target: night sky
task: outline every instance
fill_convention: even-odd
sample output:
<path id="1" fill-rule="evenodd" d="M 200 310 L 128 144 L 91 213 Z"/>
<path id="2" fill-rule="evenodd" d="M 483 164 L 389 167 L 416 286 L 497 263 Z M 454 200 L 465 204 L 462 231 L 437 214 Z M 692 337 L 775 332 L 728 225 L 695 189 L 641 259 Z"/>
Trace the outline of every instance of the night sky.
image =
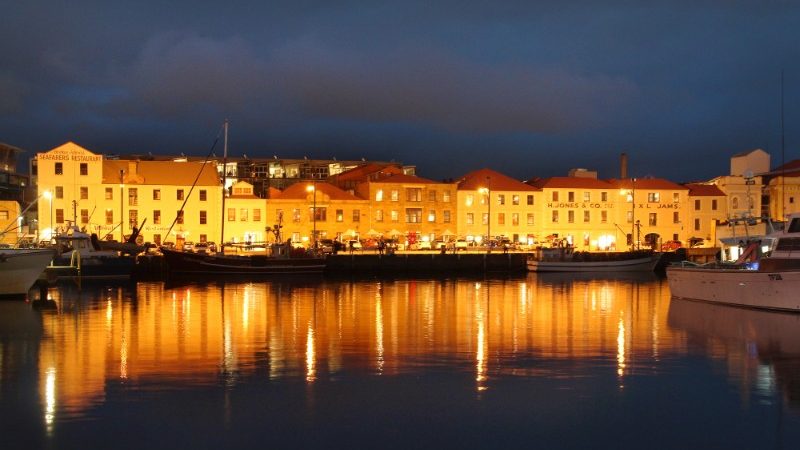
<path id="1" fill-rule="evenodd" d="M 573 166 L 597 170 L 602 178 L 618 177 L 619 152 L 629 153 L 631 175 L 664 177 L 677 181 L 705 179 L 728 173 L 731 154 L 760 147 L 772 154 L 773 167 L 781 162 L 781 70 L 784 74 L 786 161 L 800 157 L 800 1 L 509 1 L 342 2 L 314 1 L 271 2 L 137 1 L 4 1 L 0 34 L 0 141 L 25 149 L 23 159 L 71 140 L 97 153 L 207 154 L 225 118 L 230 120 L 229 154 L 234 156 L 395 160 L 417 165 L 419 175 L 434 179 L 457 177 L 477 168 L 489 167 L 519 179 L 564 175 Z"/>

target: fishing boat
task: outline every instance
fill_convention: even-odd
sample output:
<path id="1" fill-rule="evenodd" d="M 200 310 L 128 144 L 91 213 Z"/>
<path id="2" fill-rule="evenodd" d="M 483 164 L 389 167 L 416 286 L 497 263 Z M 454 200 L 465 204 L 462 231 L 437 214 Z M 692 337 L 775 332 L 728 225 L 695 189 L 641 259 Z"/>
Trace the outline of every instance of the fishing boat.
<path id="1" fill-rule="evenodd" d="M 0 296 L 18 296 L 25 295 L 45 269 L 52 261 L 55 254 L 54 249 L 0 249 Z"/>
<path id="2" fill-rule="evenodd" d="M 715 263 L 700 265 L 684 262 L 668 266 L 666 272 L 672 296 L 678 298 L 762 309 L 800 312 L 800 231 L 800 214 L 793 214 L 786 229 L 765 237 L 770 242 L 774 242 L 774 249 L 765 243 L 766 251 L 758 259 L 754 243 L 751 252 L 746 251 L 742 254 L 748 257 L 731 264 Z"/>
<path id="3" fill-rule="evenodd" d="M 162 246 L 161 251 L 164 256 L 170 275 L 266 275 L 322 273 L 325 268 L 325 258 L 320 256 L 308 255 L 302 250 L 292 249 L 290 244 L 274 244 L 268 247 L 269 252 L 254 254 L 226 254 L 223 248 L 219 253 L 196 252 L 170 249 Z"/>
<path id="4" fill-rule="evenodd" d="M 631 271 L 654 272 L 663 254 L 647 250 L 638 250 L 623 252 L 574 252 L 571 247 L 561 248 L 542 248 L 531 254 L 527 260 L 528 271 L 537 272 L 625 272 Z"/>
<path id="5" fill-rule="evenodd" d="M 123 254 L 117 251 L 102 249 L 95 235 L 91 235 L 81 230 L 76 226 L 69 226 L 67 231 L 56 235 L 56 245 L 59 255 L 53 260 L 53 264 L 45 268 L 45 275 L 48 280 L 55 280 L 79 277 L 82 280 L 124 280 L 130 278 L 134 270 L 136 262 L 135 256 Z"/>

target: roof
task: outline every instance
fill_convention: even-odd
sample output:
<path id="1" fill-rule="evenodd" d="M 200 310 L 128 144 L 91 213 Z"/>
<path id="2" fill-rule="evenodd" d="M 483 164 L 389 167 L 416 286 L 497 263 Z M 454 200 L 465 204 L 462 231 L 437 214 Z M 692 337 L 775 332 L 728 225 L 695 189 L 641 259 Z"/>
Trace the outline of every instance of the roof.
<path id="1" fill-rule="evenodd" d="M 458 183 L 458 190 L 477 190 L 481 188 L 488 188 L 494 191 L 539 191 L 540 189 L 517 180 L 495 171 L 487 168 L 483 168 L 464 175 Z"/>
<path id="2" fill-rule="evenodd" d="M 611 179 L 607 180 L 611 186 L 617 189 L 643 189 L 666 190 L 687 190 L 688 188 L 668 180 L 657 178 L 634 178 L 632 183 L 632 179 Z"/>
<path id="3" fill-rule="evenodd" d="M 216 169 L 216 165 L 210 162 L 206 164 L 195 162 L 110 160 L 103 160 L 103 183 L 112 184 L 120 182 L 120 171 L 124 171 L 124 183 L 134 184 L 161 185 L 190 186 L 194 184 L 202 186 L 220 186 L 220 180 Z"/>
<path id="4" fill-rule="evenodd" d="M 442 184 L 439 182 L 428 179 L 412 175 L 398 174 L 390 174 L 369 182 L 374 183 L 387 183 L 410 184 Z"/>
<path id="5" fill-rule="evenodd" d="M 800 160 L 793 160 L 778 167 L 764 175 L 768 175 L 779 176 L 783 175 L 791 177 L 800 176 Z"/>
<path id="6" fill-rule="evenodd" d="M 295 183 L 283 190 L 281 193 L 270 198 L 277 200 L 305 200 L 309 197 L 308 187 L 312 184 L 306 183 Z M 327 196 L 332 200 L 363 200 L 331 184 L 323 182 L 317 182 L 313 184 L 317 192 Z"/>
<path id="7" fill-rule="evenodd" d="M 527 181 L 526 184 L 542 189 L 546 188 L 549 189 L 570 188 L 583 189 L 616 189 L 609 182 L 593 178 L 581 177 L 552 177 L 550 178 L 538 178 Z"/>
<path id="8" fill-rule="evenodd" d="M 402 173 L 402 168 L 398 164 L 382 163 L 367 163 L 332 176 L 331 178 L 334 178 L 338 181 L 366 181 L 370 175 L 377 174 L 384 172 L 388 174 L 395 173 Z"/>
<path id="9" fill-rule="evenodd" d="M 689 196 L 725 196 L 725 194 L 718 186 L 711 184 L 704 184 L 688 183 L 683 185 L 689 189 Z"/>

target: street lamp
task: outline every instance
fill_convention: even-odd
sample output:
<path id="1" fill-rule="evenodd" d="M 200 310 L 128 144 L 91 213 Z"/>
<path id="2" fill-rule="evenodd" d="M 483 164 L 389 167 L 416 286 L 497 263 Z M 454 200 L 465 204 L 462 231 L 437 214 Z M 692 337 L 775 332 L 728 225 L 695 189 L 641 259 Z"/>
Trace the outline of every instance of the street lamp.
<path id="1" fill-rule="evenodd" d="M 49 200 L 50 212 L 50 223 L 49 238 L 52 242 L 53 236 L 53 200 L 52 198 L 53 196 L 51 192 L 52 191 L 46 190 L 42 193 L 43 197 Z"/>
<path id="2" fill-rule="evenodd" d="M 316 249 L 317 247 L 317 243 L 316 220 L 316 192 L 315 181 L 312 181 L 312 185 L 307 186 L 306 190 L 313 193 L 312 219 L 313 223 L 313 248 Z"/>
<path id="3" fill-rule="evenodd" d="M 491 217 L 491 192 L 490 188 L 486 187 L 484 188 L 479 188 L 478 191 L 486 196 L 487 204 L 487 239 L 486 243 L 487 247 L 487 252 L 491 252 L 491 235 L 490 231 Z"/>

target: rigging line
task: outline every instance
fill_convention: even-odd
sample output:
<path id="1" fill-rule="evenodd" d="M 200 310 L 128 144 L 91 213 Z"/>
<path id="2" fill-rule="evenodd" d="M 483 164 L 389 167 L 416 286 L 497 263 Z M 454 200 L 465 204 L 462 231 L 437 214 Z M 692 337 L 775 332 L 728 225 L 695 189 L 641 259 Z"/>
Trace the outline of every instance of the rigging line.
<path id="1" fill-rule="evenodd" d="M 222 127 L 221 127 L 217 134 L 213 143 L 204 161 L 199 170 L 193 183 L 184 199 L 182 205 L 171 224 L 167 232 L 165 237 L 168 238 L 172 230 L 178 219 L 181 215 L 188 200 L 189 199 L 198 180 L 210 158 L 219 140 Z"/>

